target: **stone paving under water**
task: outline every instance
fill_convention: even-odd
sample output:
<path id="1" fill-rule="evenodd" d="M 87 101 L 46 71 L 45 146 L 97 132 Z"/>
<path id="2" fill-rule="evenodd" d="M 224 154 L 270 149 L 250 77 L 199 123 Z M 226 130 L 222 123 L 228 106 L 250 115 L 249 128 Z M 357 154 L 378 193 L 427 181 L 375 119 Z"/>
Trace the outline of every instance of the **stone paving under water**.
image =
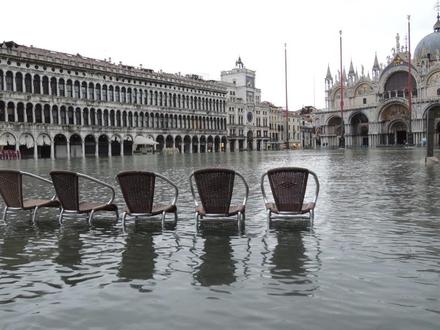
<path id="1" fill-rule="evenodd" d="M 107 159 L 37 160 L 1 161 L 0 168 L 18 168 L 47 177 L 51 169 L 69 169 L 83 172 L 115 185 L 114 176 L 123 169 L 144 169 L 157 171 L 173 180 L 179 187 L 179 221 L 176 227 L 168 227 L 163 231 L 157 226 L 140 221 L 129 221 L 126 230 L 107 219 L 98 219 L 91 228 L 85 220 L 66 220 L 63 226 L 58 226 L 55 210 L 41 210 L 37 226 L 32 226 L 27 213 L 9 217 L 6 225 L 0 223 L 0 329 L 146 329 L 238 329 L 438 329 L 440 322 L 440 207 L 439 202 L 440 166 L 425 166 L 423 149 L 408 150 L 352 150 L 228 153 L 138 156 Z M 187 178 L 193 169 L 209 166 L 231 167 L 243 174 L 251 188 L 245 230 L 240 236 L 234 226 L 209 226 L 196 234 L 192 199 Z M 268 228 L 260 188 L 260 176 L 267 169 L 280 166 L 303 166 L 317 172 L 321 186 L 313 229 L 304 224 L 281 223 Z M 106 198 L 105 191 L 87 185 L 84 198 Z M 44 195 L 48 190 L 29 182 L 26 186 L 29 191 Z M 117 188 L 116 202 L 123 208 L 122 196 Z M 158 197 L 167 198 L 169 191 L 161 189 Z"/>

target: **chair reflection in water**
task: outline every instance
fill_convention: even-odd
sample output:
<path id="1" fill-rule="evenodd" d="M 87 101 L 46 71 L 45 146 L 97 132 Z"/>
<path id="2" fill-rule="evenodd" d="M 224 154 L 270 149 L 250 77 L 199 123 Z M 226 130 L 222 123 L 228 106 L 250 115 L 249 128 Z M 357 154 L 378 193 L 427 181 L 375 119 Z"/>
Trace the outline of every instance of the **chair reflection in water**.
<path id="1" fill-rule="evenodd" d="M 40 182 L 52 185 L 51 181 L 30 173 L 16 170 L 0 170 L 0 191 L 5 203 L 5 207 L 3 215 L 3 221 L 6 221 L 7 215 L 9 213 L 15 213 L 21 210 L 29 210 L 33 211 L 32 216 L 32 220 L 35 224 L 38 209 L 45 207 L 54 207 L 58 208 L 60 204 L 55 198 L 55 196 L 49 199 L 24 199 L 23 194 L 23 177 L 27 176 Z"/>
<path id="2" fill-rule="evenodd" d="M 177 186 L 165 177 L 154 172 L 138 171 L 127 171 L 118 173 L 117 178 L 127 207 L 122 216 L 123 226 L 127 216 L 135 218 L 142 217 L 149 217 L 157 215 L 161 215 L 162 227 L 165 227 L 165 221 L 166 213 L 174 213 L 174 223 L 177 223 L 177 210 L 176 203 L 178 195 L 178 190 Z M 174 189 L 174 197 L 170 204 L 160 204 L 154 203 L 154 198 L 157 178 L 165 182 Z"/>
<path id="3" fill-rule="evenodd" d="M 61 210 L 59 216 L 60 225 L 63 221 L 63 217 L 88 217 L 89 224 L 91 224 L 94 214 L 99 211 L 105 211 L 114 212 L 117 220 L 119 216 L 117 207 L 113 202 L 115 195 L 114 188 L 106 183 L 84 174 L 68 171 L 51 171 L 50 174 L 57 196 L 61 204 Z M 108 202 L 89 202 L 91 201 L 81 202 L 80 199 L 79 178 L 84 179 L 100 186 L 108 188 L 111 193 L 111 197 Z"/>
<path id="4" fill-rule="evenodd" d="M 284 167 L 272 169 L 263 174 L 261 178 L 261 188 L 268 216 L 269 224 L 274 216 L 282 217 L 284 218 L 289 217 L 304 218 L 304 215 L 308 215 L 309 220 L 313 223 L 314 217 L 314 212 L 319 192 L 319 182 L 316 174 L 306 168 L 292 167 Z M 315 183 L 315 192 L 313 202 L 304 202 L 308 181 L 309 174 L 313 176 Z M 264 185 L 266 175 L 268 178 L 272 194 L 275 202 L 269 202 L 265 190 Z"/>
<path id="5" fill-rule="evenodd" d="M 204 220 L 205 217 L 222 218 L 236 216 L 238 224 L 240 230 L 245 219 L 245 210 L 249 192 L 249 188 L 247 183 L 241 174 L 230 169 L 218 168 L 208 168 L 195 171 L 191 174 L 189 179 L 191 190 L 195 204 L 196 227 L 199 228 L 199 221 Z M 231 201 L 233 196 L 234 182 L 236 175 L 240 178 L 245 187 L 245 195 L 241 204 L 232 206 Z M 198 204 L 193 185 L 193 177 L 195 182 L 200 200 L 200 205 Z"/>

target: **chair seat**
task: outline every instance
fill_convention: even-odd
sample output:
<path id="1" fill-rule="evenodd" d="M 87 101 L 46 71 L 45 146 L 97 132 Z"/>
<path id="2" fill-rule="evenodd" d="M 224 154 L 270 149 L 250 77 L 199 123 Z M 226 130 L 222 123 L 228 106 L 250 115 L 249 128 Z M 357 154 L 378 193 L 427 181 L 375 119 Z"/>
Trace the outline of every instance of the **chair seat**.
<path id="1" fill-rule="evenodd" d="M 162 212 L 173 213 L 177 212 L 177 208 L 176 205 L 166 204 L 154 204 L 151 212 L 132 212 L 128 209 L 125 210 L 126 213 L 130 215 L 132 214 L 136 214 L 155 215 L 161 214 Z"/>
<path id="2" fill-rule="evenodd" d="M 79 204 L 79 213 L 87 213 L 93 211 L 116 211 L 118 207 L 114 204 L 107 204 L 88 202 L 82 202 L 80 203 Z"/>
<path id="3" fill-rule="evenodd" d="M 238 214 L 239 212 L 244 213 L 245 211 L 245 207 L 244 205 L 240 205 L 238 206 L 230 206 L 229 211 L 229 212 L 223 215 L 228 216 L 232 216 Z M 199 205 L 201 206 L 196 207 L 196 211 L 200 216 L 204 216 L 208 215 L 208 217 L 210 213 L 207 213 L 203 207 L 203 206 Z"/>
<path id="4" fill-rule="evenodd" d="M 24 200 L 23 203 L 23 209 L 25 210 L 32 209 L 36 207 L 59 207 L 60 205 L 59 201 L 58 200 L 44 199 L 31 199 L 27 200 Z"/>
<path id="5" fill-rule="evenodd" d="M 298 214 L 302 214 L 307 213 L 315 208 L 315 203 L 311 202 L 309 203 L 304 203 L 300 212 L 282 211 L 284 213 Z M 274 213 L 279 214 L 280 212 L 277 208 L 276 204 L 274 203 L 266 203 L 266 209 L 268 209 L 272 211 Z"/>

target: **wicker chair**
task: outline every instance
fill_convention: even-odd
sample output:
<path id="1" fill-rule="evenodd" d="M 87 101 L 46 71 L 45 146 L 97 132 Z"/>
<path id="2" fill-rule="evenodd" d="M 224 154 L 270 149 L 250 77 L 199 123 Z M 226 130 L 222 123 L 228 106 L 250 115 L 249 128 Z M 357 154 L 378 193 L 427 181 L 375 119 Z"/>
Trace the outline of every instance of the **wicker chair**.
<path id="1" fill-rule="evenodd" d="M 262 175 L 261 180 L 261 188 L 267 212 L 268 212 L 268 221 L 270 222 L 272 218 L 272 213 L 282 217 L 302 217 L 307 213 L 312 222 L 314 218 L 314 212 L 319 192 L 319 182 L 315 173 L 305 168 L 291 167 L 284 167 L 272 169 Z M 316 187 L 315 196 L 313 202 L 304 203 L 304 199 L 306 191 L 309 173 L 314 177 Z M 274 197 L 274 202 L 269 202 L 266 195 L 264 187 L 264 180 L 266 176 L 268 177 L 273 197 Z"/>
<path id="2" fill-rule="evenodd" d="M 57 196 L 61 204 L 61 210 L 59 216 L 59 222 L 62 223 L 64 217 L 88 217 L 89 224 L 91 224 L 94 213 L 98 211 L 104 211 L 115 212 L 116 220 L 118 219 L 118 208 L 113 202 L 115 196 L 115 192 L 113 187 L 101 181 L 89 176 L 79 173 L 68 171 L 51 171 L 50 174 Z M 80 202 L 79 183 L 79 178 L 83 178 L 108 188 L 111 192 L 111 198 L 107 203 L 99 202 Z"/>
<path id="3" fill-rule="evenodd" d="M 206 217 L 224 218 L 236 215 L 239 228 L 240 230 L 242 222 L 245 220 L 245 208 L 249 193 L 249 188 L 247 183 L 241 174 L 230 169 L 218 168 L 209 168 L 194 171 L 189 178 L 191 190 L 195 204 L 196 226 L 198 229 L 199 221 Z M 242 204 L 235 206 L 231 206 L 231 201 L 233 193 L 234 184 L 234 180 L 237 175 L 244 184 L 246 191 Z M 201 205 L 198 204 L 193 185 L 193 177 L 195 182 L 200 200 Z"/>
<path id="4" fill-rule="evenodd" d="M 54 195 L 51 199 L 23 199 L 23 176 L 27 176 L 44 183 L 52 184 L 51 181 L 30 173 L 16 170 L 0 170 L 0 191 L 5 203 L 5 207 L 3 215 L 3 221 L 6 221 L 7 215 L 9 213 L 15 213 L 20 210 L 29 210 L 33 211 L 32 216 L 32 220 L 35 224 L 38 209 L 44 207 L 60 207 L 60 203 L 56 200 Z"/>
<path id="5" fill-rule="evenodd" d="M 122 216 L 123 225 L 125 224 L 125 220 L 127 215 L 134 218 L 143 217 L 149 217 L 161 214 L 162 225 L 164 228 L 166 213 L 174 213 L 174 222 L 177 222 L 177 210 L 176 203 L 178 195 L 178 190 L 177 186 L 165 177 L 156 173 L 143 171 L 125 171 L 120 173 L 116 176 L 118 181 L 127 207 Z M 164 181 L 173 187 L 175 192 L 173 200 L 170 204 L 154 204 L 154 195 L 156 182 L 156 178 Z"/>

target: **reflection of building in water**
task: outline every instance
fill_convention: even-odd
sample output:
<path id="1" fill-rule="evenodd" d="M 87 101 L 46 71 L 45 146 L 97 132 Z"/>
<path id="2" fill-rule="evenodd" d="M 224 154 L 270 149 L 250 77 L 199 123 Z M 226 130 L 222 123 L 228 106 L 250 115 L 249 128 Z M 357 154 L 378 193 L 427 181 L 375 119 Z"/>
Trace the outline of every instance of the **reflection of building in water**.
<path id="1" fill-rule="evenodd" d="M 202 286 L 223 285 L 227 285 L 236 281 L 235 269 L 236 270 L 235 262 L 232 258 L 232 248 L 230 242 L 230 237 L 227 235 L 221 236 L 207 235 L 203 237 L 205 238 L 203 252 L 205 253 L 200 257 L 201 263 L 196 269 L 194 277 Z"/>
<path id="2" fill-rule="evenodd" d="M 123 252 L 118 274 L 118 277 L 131 280 L 136 279 L 152 279 L 154 274 L 155 264 L 155 260 L 158 255 L 155 251 L 153 235 L 150 233 L 145 233 L 133 231 L 128 233 L 124 252 Z"/>
<path id="3" fill-rule="evenodd" d="M 371 72 L 364 72 L 363 66 L 360 73 L 350 62 L 348 74 L 343 70 L 343 101 L 344 109 L 342 121 L 340 112 L 341 92 L 340 74 L 333 78 L 329 67 L 325 78 L 326 88 L 326 109 L 319 113 L 321 146 L 338 147 L 343 123 L 345 132 L 345 144 L 349 147 L 365 146 L 372 147 L 384 145 L 401 145 L 412 141 L 416 144 L 421 144 L 426 134 L 425 124 L 427 111 L 439 106 L 440 88 L 440 21 L 439 16 L 434 26 L 434 31 L 423 38 L 418 44 L 411 56 L 411 74 L 409 79 L 409 59 L 408 44 L 402 45 L 398 34 L 392 54 L 388 56 L 386 65 L 380 64 L 375 55 Z M 437 120 L 436 145 L 439 140 L 440 125 Z M 411 95 L 411 108 L 408 104 Z"/>

